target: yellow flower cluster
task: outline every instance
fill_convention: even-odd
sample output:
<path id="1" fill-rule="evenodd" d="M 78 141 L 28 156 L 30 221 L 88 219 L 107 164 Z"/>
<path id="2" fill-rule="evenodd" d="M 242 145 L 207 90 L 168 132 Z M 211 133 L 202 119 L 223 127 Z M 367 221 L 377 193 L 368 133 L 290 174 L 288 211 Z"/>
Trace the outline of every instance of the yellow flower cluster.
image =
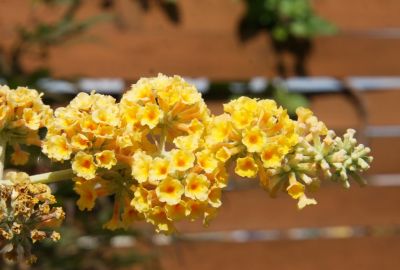
<path id="1" fill-rule="evenodd" d="M 89 95 L 81 93 L 66 107 L 57 109 L 53 120 L 48 126 L 48 132 L 43 144 L 43 152 L 53 159 L 60 161 L 71 159 L 73 170 L 77 176 L 75 180 L 75 191 L 81 195 L 77 205 L 82 209 L 93 209 L 97 197 L 113 195 L 115 200 L 113 217 L 105 226 L 111 229 L 129 226 L 133 219 L 144 219 L 153 224 L 158 231 L 170 232 L 174 230 L 173 222 L 185 218 L 191 219 L 202 218 L 206 223 L 212 217 L 220 205 L 221 188 L 226 186 L 227 176 L 224 165 L 226 160 L 218 159 L 215 152 L 209 150 L 204 140 L 206 129 L 211 118 L 209 111 L 196 88 L 177 76 L 173 77 L 160 75 L 155 78 L 141 79 L 124 95 L 119 103 L 109 97 L 93 93 Z"/>
<path id="2" fill-rule="evenodd" d="M 20 144 L 32 145 L 36 145 L 40 146 L 40 139 L 38 133 L 39 129 L 46 126 L 52 115 L 52 110 L 48 105 L 44 105 L 41 99 L 41 95 L 35 90 L 23 87 L 19 87 L 15 90 L 8 87 L 0 85 L 0 136 L 3 141 L 7 141 L 14 148 L 14 152 L 11 157 L 11 160 L 14 165 L 23 165 L 28 161 L 29 153 L 21 149 Z"/>
<path id="3" fill-rule="evenodd" d="M 224 114 L 215 117 L 209 126 L 206 141 L 211 148 L 216 149 L 217 155 L 224 161 L 232 156 L 236 156 L 236 162 L 235 173 L 243 177 L 247 177 L 251 178 L 259 175 L 262 182 L 268 181 L 265 177 L 265 169 L 277 167 L 281 165 L 281 160 L 292 148 L 298 141 L 298 136 L 295 129 L 295 122 L 290 119 L 286 111 L 271 100 L 259 100 L 246 97 L 241 97 L 224 105 Z"/>
<path id="4" fill-rule="evenodd" d="M 52 206 L 56 201 L 54 197 L 50 192 L 50 188 L 46 185 L 42 184 L 31 184 L 28 175 L 24 173 L 10 172 L 6 174 L 5 178 L 11 181 L 12 185 L 0 185 L 0 247 L 4 252 L 5 257 L 10 260 L 24 260 L 29 263 L 35 262 L 36 258 L 31 252 L 32 243 L 48 238 L 57 242 L 60 238 L 60 234 L 50 229 L 58 225 L 64 218 L 64 213 L 61 208 Z"/>
<path id="5" fill-rule="evenodd" d="M 116 133 L 120 122 L 119 113 L 119 109 L 114 98 L 98 94 L 92 92 L 91 94 L 81 93 L 76 96 L 67 107 L 61 107 L 55 110 L 55 118 L 47 125 L 48 132 L 43 144 L 43 152 L 49 157 L 58 161 L 62 161 L 72 159 L 72 168 L 76 175 L 85 179 L 93 179 L 96 175 L 96 170 L 100 168 L 109 169 L 117 163 L 114 149 Z"/>
<path id="6" fill-rule="evenodd" d="M 239 176 L 252 178 L 259 177 L 261 185 L 272 194 L 283 189 L 292 197 L 299 200 L 299 208 L 316 202 L 306 197 L 305 192 L 308 187 L 317 186 L 320 174 L 347 184 L 348 177 L 359 178 L 357 173 L 367 169 L 372 159 L 368 155 L 369 149 L 357 144 L 351 130 L 343 139 L 337 138 L 307 109 L 298 109 L 298 121 L 290 119 L 286 111 L 271 100 L 260 100 L 242 97 L 224 105 L 224 113 L 216 116 L 211 114 L 195 87 L 178 76 L 169 77 L 160 74 L 157 78 L 142 78 L 126 92 L 118 103 L 111 97 L 94 93 L 88 94 L 81 93 L 66 107 L 56 109 L 54 118 L 48 125 L 48 132 L 43 145 L 43 151 L 51 158 L 59 161 L 72 160 L 72 168 L 76 176 L 74 189 L 81 196 L 77 203 L 81 210 L 92 210 L 98 197 L 114 196 L 114 209 L 112 219 L 104 226 L 110 229 L 129 227 L 136 220 L 145 220 L 154 225 L 157 231 L 169 233 L 175 230 L 175 222 L 184 219 L 202 219 L 206 225 L 214 216 L 221 205 L 221 189 L 227 186 L 227 166 L 230 161 L 235 163 L 235 171 Z"/>

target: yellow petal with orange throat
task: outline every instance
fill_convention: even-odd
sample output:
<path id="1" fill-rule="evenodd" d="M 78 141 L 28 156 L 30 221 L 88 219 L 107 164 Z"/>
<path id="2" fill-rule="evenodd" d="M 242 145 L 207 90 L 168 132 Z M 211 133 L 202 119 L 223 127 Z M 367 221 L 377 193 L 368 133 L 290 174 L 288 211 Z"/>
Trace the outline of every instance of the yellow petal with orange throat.
<path id="1" fill-rule="evenodd" d="M 174 205 L 179 203 L 184 192 L 184 188 L 182 184 L 179 180 L 171 178 L 168 178 L 164 180 L 157 186 L 156 191 L 157 196 L 161 202 L 164 202 L 170 205 Z"/>
<path id="2" fill-rule="evenodd" d="M 187 176 L 186 180 L 185 191 L 185 196 L 192 199 L 196 199 L 202 201 L 204 201 L 208 199 L 208 195 L 210 182 L 209 181 L 205 175 L 201 175 L 193 173 L 191 173 Z"/>
<path id="3" fill-rule="evenodd" d="M 93 156 L 85 153 L 83 152 L 78 152 L 78 154 L 76 154 L 72 163 L 72 168 L 75 173 L 80 177 L 82 177 L 88 180 L 94 178 L 95 176 L 96 170 L 96 166 L 94 162 Z"/>
<path id="4" fill-rule="evenodd" d="M 250 178 L 255 177 L 258 171 L 258 168 L 256 163 L 252 156 L 247 156 L 243 158 L 238 158 L 236 163 L 235 172 L 237 174 L 242 177 L 246 177 Z"/>

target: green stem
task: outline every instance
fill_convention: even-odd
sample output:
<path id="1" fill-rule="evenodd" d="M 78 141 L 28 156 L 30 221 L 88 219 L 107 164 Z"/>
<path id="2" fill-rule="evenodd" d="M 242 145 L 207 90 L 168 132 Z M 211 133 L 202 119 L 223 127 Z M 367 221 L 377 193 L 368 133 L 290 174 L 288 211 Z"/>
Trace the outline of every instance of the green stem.
<path id="1" fill-rule="evenodd" d="M 4 166 L 5 160 L 6 148 L 7 142 L 4 138 L 0 137 L 0 179 L 3 179 Z"/>
<path id="2" fill-rule="evenodd" d="M 32 183 L 39 183 L 46 184 L 53 183 L 61 181 L 68 180 L 72 179 L 74 176 L 72 169 L 65 169 L 67 170 L 62 170 L 46 173 L 29 176 Z"/>

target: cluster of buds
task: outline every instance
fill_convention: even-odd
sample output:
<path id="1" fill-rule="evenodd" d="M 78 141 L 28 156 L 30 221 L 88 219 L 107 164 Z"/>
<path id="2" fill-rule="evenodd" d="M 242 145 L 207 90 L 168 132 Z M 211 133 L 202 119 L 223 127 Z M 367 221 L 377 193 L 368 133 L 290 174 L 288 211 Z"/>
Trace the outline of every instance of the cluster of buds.
<path id="1" fill-rule="evenodd" d="M 39 129 L 46 126 L 49 120 L 52 116 L 52 110 L 48 105 L 44 105 L 41 98 L 42 95 L 35 90 L 23 87 L 19 87 L 15 90 L 5 86 L 0 86 L 0 133 L 3 141 L 7 140 L 9 144 L 13 147 L 14 151 L 11 157 L 11 162 L 15 165 L 23 165 L 27 163 L 29 157 L 29 153 L 21 149 L 20 145 L 23 144 L 40 146 L 40 139 L 38 133 Z"/>
<path id="2" fill-rule="evenodd" d="M 291 197 L 298 200 L 298 206 L 300 209 L 309 204 L 316 204 L 316 200 L 308 198 L 305 194 L 306 190 L 314 191 L 319 185 L 321 179 L 329 179 L 333 181 L 341 182 L 346 188 L 350 187 L 349 178 L 355 179 L 361 185 L 365 184 L 360 174 L 369 168 L 372 161 L 369 148 L 357 143 L 354 137 L 355 131 L 349 128 L 342 138 L 336 136 L 334 131 L 328 130 L 324 124 L 316 118 L 310 110 L 302 108 L 297 109 L 298 118 L 297 123 L 297 132 L 299 135 L 299 141 L 292 151 L 285 156 L 281 165 L 276 168 L 267 170 L 269 181 L 265 188 L 274 196 L 279 189 L 285 189 Z"/>
<path id="3" fill-rule="evenodd" d="M 13 174 L 11 184 L 1 188 L 0 235 L 8 244 L 7 256 L 11 258 L 21 249 L 28 260 L 33 260 L 29 250 L 31 243 L 49 237 L 56 241 L 59 237 L 57 233 L 45 231 L 43 226 L 63 218 L 62 209 L 50 207 L 55 201 L 46 185 L 33 183 L 46 183 L 72 178 L 75 184 L 74 189 L 80 196 L 77 205 L 82 210 L 93 210 L 98 197 L 113 196 L 114 210 L 111 218 L 104 226 L 109 229 L 126 228 L 136 221 L 143 220 L 154 225 L 156 232 L 170 233 L 174 231 L 176 222 L 185 219 L 192 221 L 200 218 L 205 225 L 215 216 L 221 204 L 221 192 L 228 182 L 227 168 L 230 162 L 235 164 L 235 173 L 242 177 L 259 178 L 261 186 L 273 196 L 281 189 L 297 200 L 299 209 L 317 202 L 306 196 L 306 190 L 315 190 L 323 178 L 343 183 L 344 187 L 349 187 L 349 177 L 363 183 L 360 173 L 368 169 L 372 159 L 369 155 L 370 149 L 356 142 L 353 130 L 349 130 L 342 138 L 335 135 L 307 109 L 299 108 L 297 112 L 298 120 L 292 120 L 284 109 L 271 100 L 261 100 L 241 97 L 224 105 L 224 114 L 212 115 L 197 89 L 178 76 L 170 77 L 161 74 L 157 77 L 141 79 L 127 91 L 118 103 L 113 97 L 94 93 L 80 93 L 67 106 L 56 109 L 53 116 L 51 109 L 42 103 L 37 91 L 24 88 L 11 90 L 6 87 L 0 88 L 1 108 L 0 135 L 9 137 L 12 145 L 39 141 L 37 130 L 41 127 L 47 127 L 47 134 L 42 144 L 43 152 L 52 160 L 71 163 L 71 170 L 50 173 L 29 178 L 26 174 Z M 0 148 L 4 154 L 4 141 Z"/>
<path id="4" fill-rule="evenodd" d="M 64 213 L 61 207 L 54 207 L 52 206 L 56 201 L 53 195 L 51 195 L 49 187 L 44 184 L 32 184 L 27 174 L 20 172 L 8 172 L 5 177 L 10 183 L 0 185 L 0 248 L 4 254 L 6 259 L 13 260 L 23 260 L 29 263 L 36 261 L 36 257 L 31 252 L 32 243 L 46 239 L 50 239 L 57 242 L 60 238 L 60 234 L 52 229 L 60 224 L 64 217 Z"/>

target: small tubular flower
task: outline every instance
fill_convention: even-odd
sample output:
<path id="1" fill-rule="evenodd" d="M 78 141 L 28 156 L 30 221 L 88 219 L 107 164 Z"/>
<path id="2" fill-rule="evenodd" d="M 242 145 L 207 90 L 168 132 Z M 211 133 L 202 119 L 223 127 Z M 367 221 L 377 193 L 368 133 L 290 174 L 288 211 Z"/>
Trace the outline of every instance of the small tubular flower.
<path id="1" fill-rule="evenodd" d="M 169 205 L 174 205 L 178 204 L 181 200 L 181 197 L 184 192 L 184 188 L 180 181 L 176 179 L 168 178 L 164 180 L 157 186 L 156 191 L 156 193 L 160 201 L 160 202 L 164 202 L 168 204 Z"/>
<path id="2" fill-rule="evenodd" d="M 82 177 L 88 180 L 94 178 L 96 174 L 96 167 L 93 156 L 85 153 L 83 152 L 78 152 L 75 156 L 73 161 L 72 164 L 72 168 L 74 172 L 75 172 L 77 176 Z"/>
<path id="3" fill-rule="evenodd" d="M 251 178 L 256 176 L 258 171 L 258 168 L 255 161 L 253 157 L 249 156 L 245 156 L 247 157 L 239 158 L 236 161 L 235 173 L 242 177 L 246 177 Z"/>
<path id="4" fill-rule="evenodd" d="M 175 149 L 171 151 L 171 169 L 174 171 L 185 171 L 192 167 L 195 160 L 195 156 L 191 153 L 186 151 Z"/>
<path id="5" fill-rule="evenodd" d="M 95 154 L 96 164 L 99 167 L 110 169 L 117 163 L 117 160 L 115 156 L 115 152 L 114 152 L 110 150 L 104 150 L 101 152 L 99 152 Z"/>
<path id="6" fill-rule="evenodd" d="M 170 162 L 168 159 L 164 158 L 156 157 L 153 161 L 151 166 L 150 173 L 149 172 L 150 176 L 149 177 L 151 181 L 157 181 L 165 179 L 168 175 L 170 170 Z"/>
<path id="7" fill-rule="evenodd" d="M 196 199 L 200 201 L 204 201 L 208 199 L 209 187 L 210 184 L 206 176 L 193 173 L 192 173 L 187 176 L 186 180 L 185 191 L 185 196 L 192 199 Z"/>

